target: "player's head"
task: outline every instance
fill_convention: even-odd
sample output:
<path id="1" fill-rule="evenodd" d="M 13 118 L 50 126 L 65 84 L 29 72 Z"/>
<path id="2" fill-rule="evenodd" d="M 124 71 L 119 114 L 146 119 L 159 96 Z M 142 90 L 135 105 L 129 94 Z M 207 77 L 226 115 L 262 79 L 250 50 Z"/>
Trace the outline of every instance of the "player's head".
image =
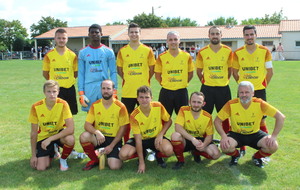
<path id="1" fill-rule="evenodd" d="M 251 45 L 255 44 L 255 41 L 257 36 L 256 27 L 252 25 L 246 25 L 245 27 L 244 25 L 243 32 L 244 40 L 246 45 Z"/>
<path id="2" fill-rule="evenodd" d="M 68 38 L 67 31 L 65 29 L 61 28 L 56 30 L 54 39 L 57 47 L 62 47 L 66 46 L 67 42 L 68 42 Z"/>
<path id="3" fill-rule="evenodd" d="M 140 106 L 143 108 L 150 106 L 150 104 L 152 100 L 152 91 L 150 87 L 144 85 L 144 86 L 139 87 L 137 90 L 137 100 Z"/>
<path id="4" fill-rule="evenodd" d="M 111 80 L 104 80 L 101 84 L 101 91 L 103 99 L 108 100 L 112 98 L 114 89 L 115 86 L 113 81 Z"/>
<path id="5" fill-rule="evenodd" d="M 141 29 L 139 25 L 135 23 L 130 23 L 128 27 L 128 35 L 130 39 L 130 41 L 139 41 L 140 39 L 140 37 Z"/>
<path id="6" fill-rule="evenodd" d="M 251 82 L 247 81 L 243 81 L 239 83 L 238 88 L 238 93 L 240 101 L 243 104 L 248 104 L 251 100 L 254 95 L 254 86 Z"/>
<path id="7" fill-rule="evenodd" d="M 102 33 L 102 29 L 100 25 L 96 24 L 92 24 L 89 28 L 88 32 L 89 30 L 89 33 L 88 34 L 92 41 L 93 40 L 101 40 Z"/>
<path id="8" fill-rule="evenodd" d="M 216 45 L 220 43 L 221 41 L 222 34 L 221 29 L 217 26 L 212 26 L 209 30 L 209 34 L 208 34 L 210 41 L 211 44 Z"/>
<path id="9" fill-rule="evenodd" d="M 180 36 L 178 32 L 176 31 L 172 31 L 168 32 L 167 36 L 167 40 L 168 48 L 171 50 L 175 50 L 179 48 L 180 40 Z"/>
<path id="10" fill-rule="evenodd" d="M 48 80 L 44 83 L 43 87 L 43 91 L 46 97 L 46 100 L 53 101 L 55 101 L 59 93 L 59 85 L 57 81 L 52 80 Z"/>
<path id="11" fill-rule="evenodd" d="M 190 95 L 190 99 L 189 101 L 191 109 L 193 112 L 197 112 L 201 111 L 202 108 L 205 104 L 205 97 L 203 93 L 201 92 L 196 92 L 198 91 L 194 92 Z"/>

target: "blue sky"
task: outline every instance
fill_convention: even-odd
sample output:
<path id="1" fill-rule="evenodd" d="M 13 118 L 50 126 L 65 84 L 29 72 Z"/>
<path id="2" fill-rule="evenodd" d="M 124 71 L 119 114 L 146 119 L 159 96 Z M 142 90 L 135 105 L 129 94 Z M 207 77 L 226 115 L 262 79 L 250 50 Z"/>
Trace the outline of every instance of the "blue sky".
<path id="1" fill-rule="evenodd" d="M 272 14 L 283 9 L 284 15 L 291 19 L 300 19 L 300 15 L 298 14 L 299 6 L 296 0 L 274 0 L 270 1 L 258 0 L 247 0 L 249 1 L 233 0 L 228 1 L 222 0 L 205 1 L 195 0 L 176 1 L 164 0 L 152 0 L 148 1 L 142 0 L 47 0 L 43 1 L 39 0 L 0 0 L 0 18 L 7 20 L 20 20 L 24 27 L 29 30 L 30 26 L 34 23 L 36 24 L 42 17 L 50 16 L 68 22 L 68 26 L 88 26 L 94 23 L 102 25 L 116 21 L 121 21 L 125 23 L 127 19 L 132 19 L 135 15 L 143 13 L 150 14 L 153 6 L 156 15 L 164 18 L 169 17 L 174 17 L 189 18 L 196 21 L 200 26 L 204 26 L 207 22 L 222 16 L 226 18 L 233 17 L 239 21 L 249 18 L 262 17 L 266 14 Z"/>

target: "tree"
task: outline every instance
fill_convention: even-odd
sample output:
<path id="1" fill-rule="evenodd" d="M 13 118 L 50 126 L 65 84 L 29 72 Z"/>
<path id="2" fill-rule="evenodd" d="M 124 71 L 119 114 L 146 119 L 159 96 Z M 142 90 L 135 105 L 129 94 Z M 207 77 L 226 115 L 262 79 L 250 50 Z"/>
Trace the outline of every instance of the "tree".
<path id="1" fill-rule="evenodd" d="M 153 14 L 145 15 L 147 14 L 143 13 L 136 16 L 131 20 L 130 19 L 126 21 L 129 23 L 133 22 L 138 24 L 141 28 L 146 28 L 157 27 L 161 27 L 163 23 L 163 22 L 162 18 L 157 16 Z"/>
<path id="2" fill-rule="evenodd" d="M 26 29 L 27 28 L 24 28 L 19 20 L 8 21 L 3 19 L 0 19 L 0 43 L 1 49 L 11 49 L 13 43 L 16 39 L 19 36 L 23 36 L 25 39 L 28 35 Z"/>
<path id="3" fill-rule="evenodd" d="M 211 21 L 207 22 L 207 25 L 209 26 L 220 25 L 218 26 L 223 25 L 236 25 L 238 24 L 237 20 L 233 17 L 228 17 L 226 20 L 226 18 L 221 16 L 221 17 L 218 18 L 213 20 L 214 21 Z"/>
<path id="4" fill-rule="evenodd" d="M 288 18 L 285 16 L 283 16 L 283 11 L 282 9 L 278 12 L 279 13 L 275 12 L 270 16 L 269 14 L 265 14 L 265 17 L 259 18 L 252 18 L 244 20 L 241 21 L 241 24 L 244 25 L 249 25 L 266 24 L 279 24 L 281 20 L 285 20 Z"/>
<path id="5" fill-rule="evenodd" d="M 53 17 L 47 16 L 49 17 L 42 17 L 42 18 L 39 22 L 38 20 L 38 24 L 32 24 L 30 27 L 31 32 L 32 32 L 31 36 L 34 37 L 35 37 L 44 33 L 52 29 L 59 27 L 67 27 L 67 21 L 62 21 Z"/>
<path id="6" fill-rule="evenodd" d="M 13 46 L 13 50 L 16 51 L 24 51 L 25 43 L 26 43 L 24 38 L 20 36 L 16 37 L 16 38 L 12 45 Z"/>
<path id="7" fill-rule="evenodd" d="M 107 23 L 106 26 L 117 25 L 124 25 L 124 23 L 120 21 L 115 21 L 117 22 L 113 22 L 111 25 L 111 23 Z"/>
<path id="8" fill-rule="evenodd" d="M 192 20 L 188 18 L 182 19 L 180 17 L 174 18 L 167 17 L 164 21 L 163 19 L 164 25 L 166 27 L 172 27 L 187 26 L 197 26 L 197 22 L 195 21 L 190 21 Z"/>

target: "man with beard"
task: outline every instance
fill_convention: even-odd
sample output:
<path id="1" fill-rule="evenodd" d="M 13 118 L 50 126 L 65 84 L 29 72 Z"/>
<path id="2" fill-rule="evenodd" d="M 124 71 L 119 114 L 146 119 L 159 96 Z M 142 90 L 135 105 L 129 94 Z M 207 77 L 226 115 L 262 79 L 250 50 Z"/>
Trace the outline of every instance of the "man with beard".
<path id="1" fill-rule="evenodd" d="M 281 112 L 266 102 L 259 98 L 254 98 L 254 87 L 252 83 L 248 81 L 241 81 L 238 87 L 238 92 L 239 98 L 228 101 L 220 111 L 217 116 L 214 122 L 216 129 L 221 137 L 220 147 L 223 152 L 232 157 L 229 166 L 236 165 L 240 156 L 240 152 L 235 148 L 243 146 L 249 146 L 258 150 L 252 157 L 254 164 L 260 168 L 264 168 L 262 158 L 267 157 L 276 152 L 278 148 L 277 137 L 281 129 L 282 129 L 285 117 Z M 276 120 L 274 129 L 271 135 L 269 135 L 260 129 L 260 122 L 263 115 L 267 115 L 275 118 Z M 231 130 L 227 135 L 224 131 L 221 124 L 223 120 L 228 118 L 230 118 L 231 124 Z"/>
<path id="2" fill-rule="evenodd" d="M 103 44 L 101 44 L 102 29 L 100 25 L 94 24 L 89 27 L 88 35 L 90 39 L 90 45 L 80 50 L 78 58 L 78 87 L 80 98 L 80 103 L 82 106 L 82 110 L 87 112 L 92 104 L 98 99 L 102 98 L 101 93 L 99 89 L 100 84 L 106 79 L 111 79 L 115 85 L 115 89 L 114 93 L 116 96 L 117 82 L 117 74 L 115 56 L 114 52 L 109 48 Z"/>
<path id="3" fill-rule="evenodd" d="M 113 81 L 109 80 L 104 80 L 101 85 L 101 90 L 103 98 L 93 103 L 87 115 L 86 120 L 84 127 L 85 131 L 80 136 L 80 142 L 85 152 L 91 160 L 86 165 L 82 170 L 89 170 L 94 167 L 99 165 L 99 161 L 97 156 L 94 150 L 100 148 L 105 148 L 100 154 L 106 154 L 108 158 L 108 165 L 110 169 L 116 170 L 121 168 L 122 162 L 119 158 L 119 150 L 122 145 L 122 138 L 125 132 L 126 126 L 129 122 L 129 117 L 125 105 L 119 101 L 114 98 L 113 99 L 114 85 Z"/>
<path id="4" fill-rule="evenodd" d="M 205 95 L 206 99 L 205 98 L 206 103 L 203 108 L 206 111 L 210 114 L 212 114 L 215 106 L 217 113 L 222 108 L 227 101 L 231 100 L 231 93 L 229 85 L 229 81 L 231 74 L 232 60 L 233 54 L 231 50 L 228 46 L 221 44 L 222 32 L 220 28 L 216 26 L 212 26 L 209 30 L 208 35 L 210 40 L 210 44 L 200 50 L 197 55 L 196 62 L 197 74 L 202 84 L 200 91 Z M 226 133 L 230 130 L 230 125 L 228 119 L 222 123 L 223 128 Z"/>
<path id="5" fill-rule="evenodd" d="M 219 150 L 216 145 L 212 143 L 214 133 L 211 114 L 210 114 L 202 109 L 205 104 L 203 92 L 192 92 L 190 99 L 190 106 L 182 106 L 179 111 L 178 115 L 175 122 L 175 128 L 176 132 L 173 133 L 171 137 L 171 142 L 173 146 L 173 150 L 178 160 L 178 162 L 174 165 L 173 169 L 180 169 L 184 164 L 184 157 L 183 152 L 189 151 L 193 151 L 194 155 L 203 156 L 209 159 L 218 159 L 221 155 Z M 196 163 L 200 163 L 201 159 L 195 159 Z"/>
<path id="6" fill-rule="evenodd" d="M 255 43 L 255 41 L 257 36 L 257 32 L 255 26 L 248 25 L 243 28 L 243 34 L 245 42 L 245 45 L 234 52 L 233 61 L 233 76 L 235 80 L 239 83 L 242 81 L 250 81 L 254 86 L 254 97 L 260 98 L 267 102 L 266 95 L 266 88 L 269 84 L 273 75 L 272 57 L 271 53 L 267 47 Z M 267 133 L 268 132 L 265 120 L 266 116 L 263 116 L 261 120 L 260 127 L 261 130 Z M 242 155 L 246 154 L 245 153 L 244 149 L 242 149 Z"/>

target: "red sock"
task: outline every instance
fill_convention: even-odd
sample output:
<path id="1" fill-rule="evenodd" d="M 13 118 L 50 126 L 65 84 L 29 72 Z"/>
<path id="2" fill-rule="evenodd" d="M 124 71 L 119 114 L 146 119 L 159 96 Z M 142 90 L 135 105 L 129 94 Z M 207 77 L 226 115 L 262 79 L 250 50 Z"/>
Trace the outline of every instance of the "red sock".
<path id="1" fill-rule="evenodd" d="M 200 155 L 206 158 L 207 159 L 213 159 L 208 153 L 204 152 L 200 152 Z"/>
<path id="2" fill-rule="evenodd" d="M 66 159 L 70 154 L 72 151 L 74 147 L 74 144 L 73 146 L 69 146 L 65 144 L 64 144 L 62 153 L 61 157 L 62 159 Z"/>
<path id="3" fill-rule="evenodd" d="M 130 124 L 127 124 L 126 130 L 123 138 L 124 140 L 124 144 L 129 140 L 131 127 L 130 128 Z"/>
<path id="4" fill-rule="evenodd" d="M 225 133 L 228 133 L 230 130 L 230 126 L 229 119 L 227 119 L 223 121 L 222 124 L 223 129 Z"/>
<path id="5" fill-rule="evenodd" d="M 266 133 L 268 133 L 268 129 L 267 128 L 265 119 L 262 119 L 260 125 L 260 130 L 261 130 Z"/>
<path id="6" fill-rule="evenodd" d="M 241 148 L 240 146 L 240 150 L 244 150 L 245 151 L 246 150 L 246 146 L 242 146 Z"/>
<path id="7" fill-rule="evenodd" d="M 94 150 L 95 148 L 93 144 L 89 142 L 85 143 L 81 143 L 82 146 L 84 151 L 92 161 L 98 162 L 98 158 L 97 155 L 96 155 Z"/>
<path id="8" fill-rule="evenodd" d="M 169 156 L 167 156 L 161 152 L 157 152 L 156 155 L 158 158 L 167 158 Z"/>
<path id="9" fill-rule="evenodd" d="M 272 155 L 273 154 L 266 153 L 261 150 L 257 151 L 254 155 L 254 158 L 258 158 L 259 159 L 264 157 L 268 157 Z"/>
<path id="10" fill-rule="evenodd" d="M 235 151 L 230 153 L 226 153 L 226 155 L 237 157 L 241 155 L 240 154 L 238 150 L 236 148 Z"/>
<path id="11" fill-rule="evenodd" d="M 184 150 L 184 146 L 182 142 L 183 141 L 171 141 L 173 148 L 173 150 L 179 162 L 184 162 L 184 158 L 183 154 Z"/>

